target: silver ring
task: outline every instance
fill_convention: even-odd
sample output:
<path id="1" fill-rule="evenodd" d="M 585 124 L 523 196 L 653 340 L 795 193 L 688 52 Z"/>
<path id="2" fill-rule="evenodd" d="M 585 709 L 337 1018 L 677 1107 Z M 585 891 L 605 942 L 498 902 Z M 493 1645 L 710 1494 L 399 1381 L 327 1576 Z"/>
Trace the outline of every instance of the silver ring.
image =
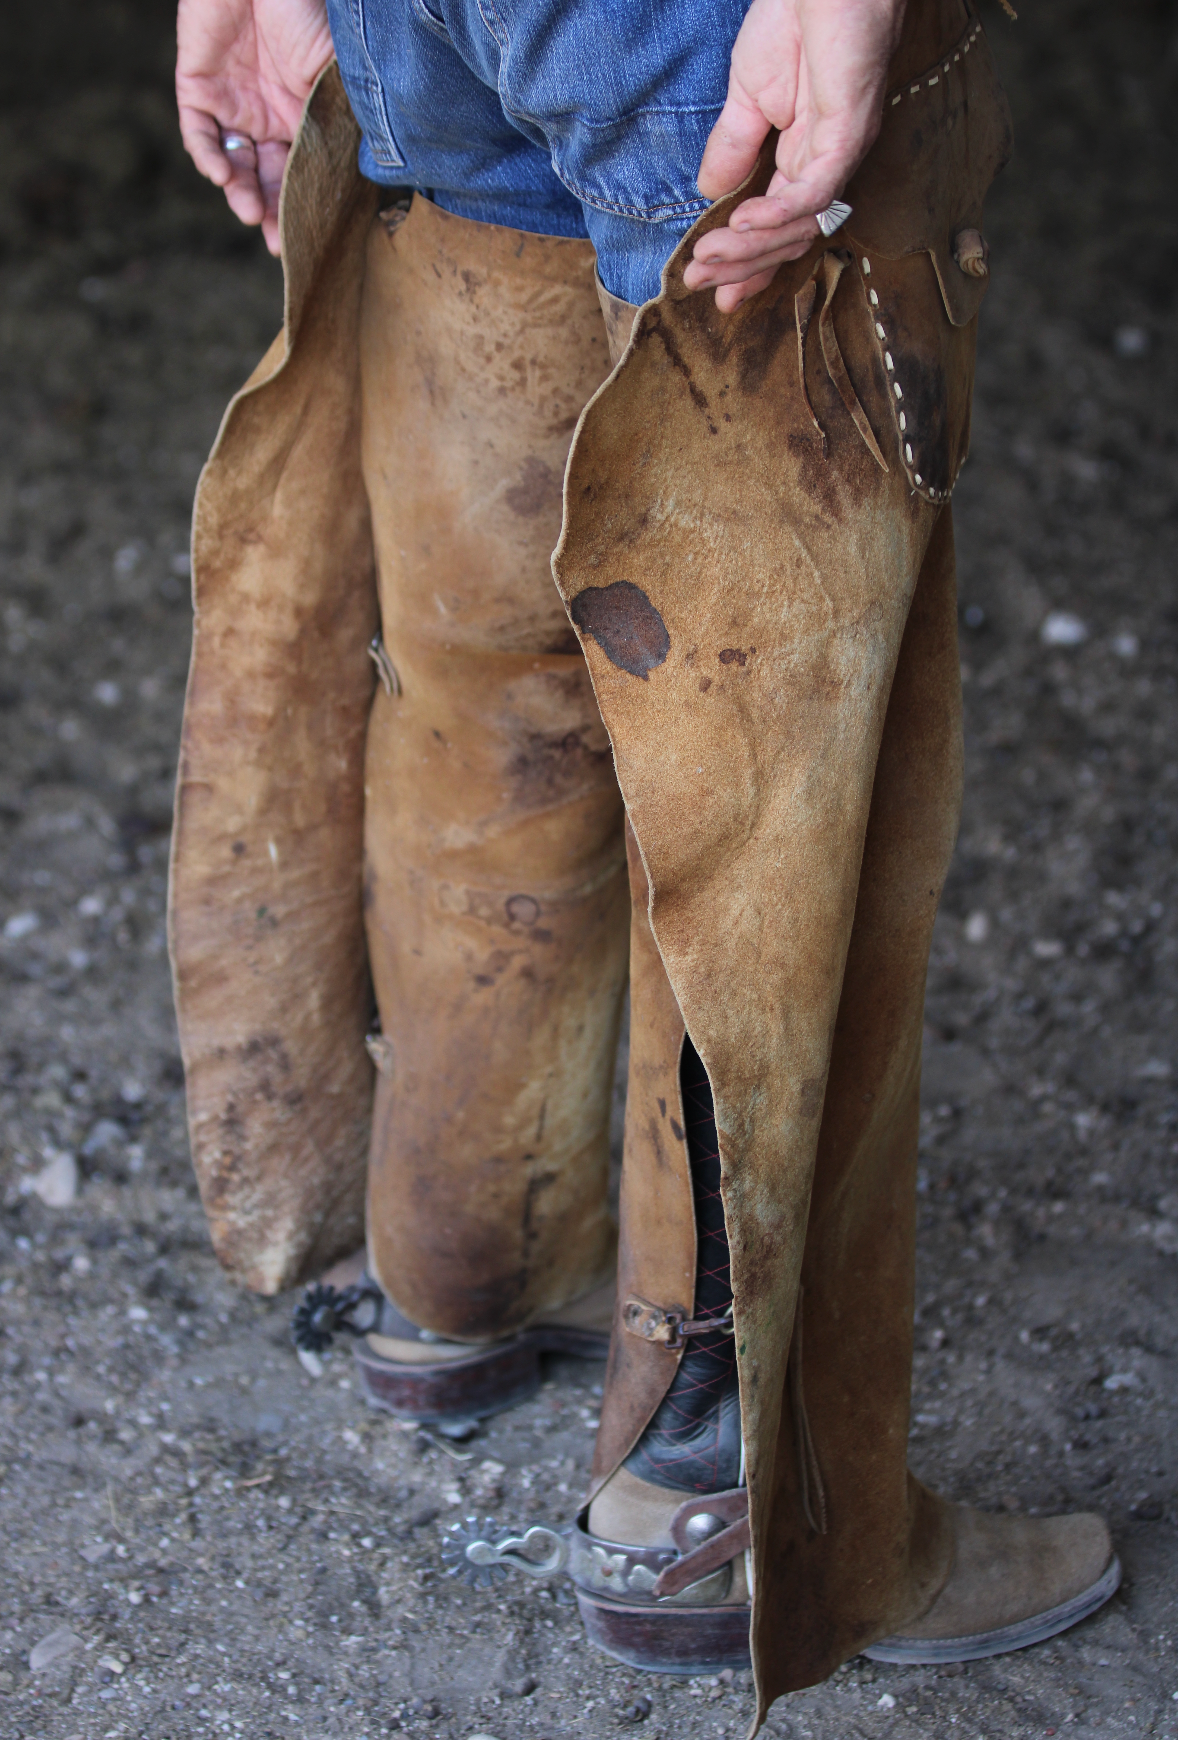
<path id="1" fill-rule="evenodd" d="M 238 132 L 224 131 L 221 137 L 223 149 L 227 152 L 236 152 L 248 150 L 255 150 L 255 142 L 248 136 Z"/>
<path id="2" fill-rule="evenodd" d="M 846 221 L 852 213 L 852 206 L 840 200 L 834 200 L 829 207 L 816 215 L 816 220 L 822 234 L 827 237 L 833 235 Z"/>

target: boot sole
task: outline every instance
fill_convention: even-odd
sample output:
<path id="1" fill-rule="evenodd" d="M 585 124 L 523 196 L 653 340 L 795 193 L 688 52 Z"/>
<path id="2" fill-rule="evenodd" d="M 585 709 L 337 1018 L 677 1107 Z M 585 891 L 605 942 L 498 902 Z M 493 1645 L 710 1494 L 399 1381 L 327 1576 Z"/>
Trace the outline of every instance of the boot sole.
<path id="1" fill-rule="evenodd" d="M 1122 1566 L 1115 1554 L 1103 1575 L 1087 1589 L 1068 1601 L 1023 1621 L 985 1633 L 940 1639 L 905 1638 L 901 1636 L 885 1639 L 863 1650 L 861 1654 L 872 1660 L 901 1665 L 935 1665 L 976 1660 L 1011 1652 L 1045 1640 L 1070 1628 L 1096 1611 L 1115 1593 L 1122 1579 Z"/>
<path id="2" fill-rule="evenodd" d="M 744 1606 L 679 1608 L 638 1607 L 599 1598 L 578 1589 L 577 1600 L 588 1639 L 596 1648 L 629 1666 L 649 1672 L 690 1675 L 751 1667 L 749 1640 L 750 1609 Z M 899 1665 L 938 1665 L 981 1659 L 1028 1647 L 1065 1631 L 1098 1610 L 1118 1590 L 1123 1570 L 1115 1555 L 1105 1572 L 1093 1585 L 1068 1601 L 1024 1621 L 986 1633 L 934 1640 L 900 1637 L 885 1639 L 859 1653 L 872 1660 Z"/>
<path id="3" fill-rule="evenodd" d="M 544 1353 L 559 1353 L 588 1359 L 605 1360 L 610 1338 L 604 1332 L 558 1327 L 536 1327 L 494 1347 L 473 1350 L 469 1356 L 451 1361 L 410 1365 L 380 1357 L 360 1341 L 355 1346 L 354 1357 L 363 1392 L 370 1405 L 404 1419 L 439 1425 L 487 1417 L 519 1404 L 537 1392 L 541 1379 L 540 1358 Z"/>
<path id="4" fill-rule="evenodd" d="M 686 1675 L 748 1669 L 751 1665 L 749 1633 L 751 1610 L 747 1605 L 680 1607 L 637 1606 L 598 1598 L 578 1588 L 577 1599 L 587 1638 L 599 1650 L 626 1665 L 649 1672 Z"/>

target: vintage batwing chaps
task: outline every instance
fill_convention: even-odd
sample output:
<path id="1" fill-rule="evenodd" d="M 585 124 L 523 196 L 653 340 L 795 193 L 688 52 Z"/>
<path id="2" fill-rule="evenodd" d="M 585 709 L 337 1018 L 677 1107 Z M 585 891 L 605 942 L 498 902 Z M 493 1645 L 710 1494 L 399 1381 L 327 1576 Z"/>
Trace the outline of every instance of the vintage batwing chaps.
<path id="1" fill-rule="evenodd" d="M 677 1072 L 685 1023 L 712 1083 L 723 1166 L 755 1575 L 752 1639 L 761 1709 L 926 1610 L 949 1571 L 946 1507 L 907 1473 L 921 1010 L 930 934 L 957 827 L 962 757 L 950 493 L 967 448 L 977 312 L 987 279 L 981 200 L 1009 151 L 1009 119 L 983 34 L 960 0 L 912 0 L 877 143 L 847 191 L 852 219 L 730 316 L 681 281 L 694 241 L 732 208 L 722 200 L 684 241 L 612 372 L 588 244 L 471 224 L 415 197 L 407 216 L 356 172 L 357 130 L 333 67 L 310 98 L 282 193 L 286 327 L 229 408 L 199 488 L 194 529 L 195 644 L 183 734 L 172 872 L 171 940 L 195 1159 L 218 1257 L 245 1286 L 276 1293 L 360 1245 L 397 1308 L 427 1330 L 476 1343 L 501 1337 L 600 1284 L 615 1262 L 605 1180 L 611 1075 L 627 971 L 633 1012 L 615 1331 L 593 1476 L 596 1491 L 629 1452 L 667 1389 L 680 1356 L 650 1326 L 692 1306 L 696 1241 Z"/>

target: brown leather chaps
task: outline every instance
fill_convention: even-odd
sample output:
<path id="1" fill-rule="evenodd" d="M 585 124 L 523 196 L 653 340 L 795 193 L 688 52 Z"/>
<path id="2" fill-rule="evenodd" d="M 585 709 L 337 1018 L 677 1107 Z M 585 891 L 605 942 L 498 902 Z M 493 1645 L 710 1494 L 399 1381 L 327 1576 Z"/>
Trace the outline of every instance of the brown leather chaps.
<path id="1" fill-rule="evenodd" d="M 248 1286 L 277 1292 L 361 1243 L 396 1306 L 422 1327 L 472 1342 L 499 1337 L 598 1284 L 614 1260 L 605 1189 L 610 1081 L 628 962 L 633 1023 L 619 1250 L 619 1304 L 593 1478 L 598 1487 L 627 1455 L 671 1382 L 679 1355 L 632 1324 L 693 1305 L 695 1231 L 677 1074 L 685 1025 L 711 1077 L 721 1149 L 755 1570 L 753 1649 L 761 1710 L 925 1610 L 949 1571 L 944 1507 L 907 1474 L 920 1043 L 928 942 L 957 827 L 961 766 L 951 489 L 966 452 L 977 310 L 986 284 L 981 200 L 1009 150 L 1009 123 L 983 34 L 961 0 L 912 0 L 877 142 L 847 191 L 853 218 L 731 316 L 681 284 L 694 241 L 731 209 L 721 201 L 684 241 L 612 372 L 588 245 L 469 224 L 422 202 L 377 216 L 381 195 L 355 173 L 356 129 L 333 68 L 313 93 L 289 164 L 282 208 L 288 300 L 284 333 L 230 408 L 200 486 L 194 530 L 196 633 L 181 760 L 172 880 L 172 949 L 195 1159 L 218 1256 Z"/>

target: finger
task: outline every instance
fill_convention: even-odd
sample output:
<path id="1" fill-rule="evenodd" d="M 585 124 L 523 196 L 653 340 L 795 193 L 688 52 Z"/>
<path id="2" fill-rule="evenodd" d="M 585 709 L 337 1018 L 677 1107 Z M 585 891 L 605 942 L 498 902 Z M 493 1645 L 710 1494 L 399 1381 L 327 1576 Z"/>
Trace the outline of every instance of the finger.
<path id="1" fill-rule="evenodd" d="M 727 227 L 717 229 L 698 239 L 693 252 L 693 261 L 703 264 L 724 261 L 748 261 L 765 254 L 778 246 L 800 241 L 808 245 L 820 232 L 815 218 L 808 216 L 770 230 L 751 229 L 739 232 Z"/>
<path id="2" fill-rule="evenodd" d="M 772 280 L 776 268 L 772 267 L 739 284 L 724 286 L 716 290 L 715 301 L 718 310 L 726 313 L 735 311 L 743 302 L 767 287 Z"/>
<path id="3" fill-rule="evenodd" d="M 767 250 L 753 259 L 732 262 L 724 261 L 706 265 L 696 262 L 690 262 L 684 273 L 684 283 L 688 289 L 694 290 L 742 282 L 767 272 L 771 274 L 781 264 L 801 257 L 809 251 L 810 242 L 796 241 Z"/>
<path id="4" fill-rule="evenodd" d="M 277 219 L 284 170 L 290 149 L 289 144 L 278 140 L 259 141 L 257 148 L 257 173 L 267 216 Z"/>
<path id="5" fill-rule="evenodd" d="M 714 201 L 739 186 L 755 165 L 759 151 L 770 129 L 770 124 L 760 108 L 731 80 L 726 102 L 709 136 L 701 162 L 697 183 L 702 196 Z"/>
<path id="6" fill-rule="evenodd" d="M 218 123 L 209 113 L 182 105 L 179 110 L 180 127 L 183 144 L 198 171 L 217 186 L 224 186 L 230 179 L 232 172 L 231 164 L 221 145 L 221 135 Z"/>
<path id="7" fill-rule="evenodd" d="M 263 236 L 270 253 L 277 257 L 281 252 L 279 225 L 279 205 L 284 168 L 289 152 L 289 145 L 281 141 L 261 141 L 257 149 L 259 182 L 265 205 L 265 214 L 262 221 Z"/>
<path id="8" fill-rule="evenodd" d="M 225 196 L 231 209 L 242 223 L 253 226 L 262 223 L 266 213 L 266 205 L 259 179 L 256 147 L 236 149 L 230 154 L 231 177 L 224 187 Z"/>
<path id="9" fill-rule="evenodd" d="M 764 195 L 744 201 L 729 216 L 729 227 L 738 232 L 750 229 L 772 230 L 817 214 L 825 210 L 840 193 L 845 182 L 831 166 L 824 164 L 801 179 L 790 181 L 778 172 Z"/>

